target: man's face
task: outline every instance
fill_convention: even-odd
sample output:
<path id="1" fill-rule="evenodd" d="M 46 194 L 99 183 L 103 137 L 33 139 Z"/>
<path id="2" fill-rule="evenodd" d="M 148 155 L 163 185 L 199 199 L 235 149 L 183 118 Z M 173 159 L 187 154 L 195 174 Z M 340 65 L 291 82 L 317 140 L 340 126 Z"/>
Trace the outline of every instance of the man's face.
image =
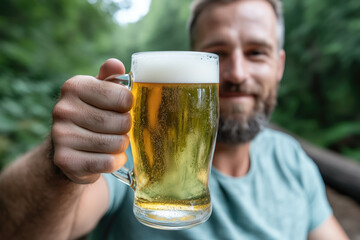
<path id="1" fill-rule="evenodd" d="M 220 127 L 218 137 L 218 142 L 233 144 L 243 143 L 251 141 L 267 121 L 276 103 L 277 88 L 283 73 L 285 54 L 283 50 L 279 50 L 277 45 L 276 16 L 270 4 L 263 0 L 241 0 L 225 4 L 212 4 L 201 13 L 197 21 L 194 45 L 194 50 L 216 53 L 220 58 Z"/>

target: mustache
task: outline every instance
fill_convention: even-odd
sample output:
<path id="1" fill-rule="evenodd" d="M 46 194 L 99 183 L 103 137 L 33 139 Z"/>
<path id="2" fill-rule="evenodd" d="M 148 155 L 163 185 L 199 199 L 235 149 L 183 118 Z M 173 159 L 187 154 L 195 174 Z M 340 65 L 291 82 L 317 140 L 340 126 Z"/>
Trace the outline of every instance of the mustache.
<path id="1" fill-rule="evenodd" d="M 260 85 L 250 84 L 245 82 L 239 83 L 227 82 L 225 82 L 220 84 L 219 91 L 220 96 L 224 94 L 230 93 L 241 94 L 252 95 L 256 96 L 260 96 L 262 92 L 262 89 Z"/>

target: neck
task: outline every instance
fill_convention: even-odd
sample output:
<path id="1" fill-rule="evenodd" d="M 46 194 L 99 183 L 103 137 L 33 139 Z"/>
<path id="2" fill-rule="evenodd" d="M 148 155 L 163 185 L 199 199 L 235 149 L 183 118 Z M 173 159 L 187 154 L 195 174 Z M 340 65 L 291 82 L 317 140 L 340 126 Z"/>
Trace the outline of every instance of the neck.
<path id="1" fill-rule="evenodd" d="M 216 169 L 225 174 L 234 177 L 239 177 L 243 176 L 247 174 L 250 168 L 250 156 L 249 152 L 250 148 L 250 142 L 247 143 L 229 146 L 228 144 L 217 143 L 214 154 L 213 161 L 213 165 Z"/>

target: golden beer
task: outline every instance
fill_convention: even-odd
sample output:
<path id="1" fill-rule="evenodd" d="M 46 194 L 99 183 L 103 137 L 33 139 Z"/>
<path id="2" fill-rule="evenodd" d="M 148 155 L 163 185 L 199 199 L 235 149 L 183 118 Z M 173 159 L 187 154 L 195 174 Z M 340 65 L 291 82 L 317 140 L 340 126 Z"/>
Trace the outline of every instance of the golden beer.
<path id="1" fill-rule="evenodd" d="M 135 205 L 143 209 L 160 210 L 185 210 L 194 211 L 210 209 L 210 198 L 208 186 L 208 180 L 210 164 L 212 157 L 215 138 L 217 132 L 218 118 L 218 84 L 210 83 L 142 83 L 134 82 L 132 91 L 135 98 L 135 104 L 131 112 L 133 120 L 133 125 L 130 134 L 134 163 L 134 170 L 136 178 L 135 187 Z"/>
<path id="2" fill-rule="evenodd" d="M 217 133 L 219 112 L 218 99 L 219 71 L 218 56 L 214 54 L 197 52 L 145 52 L 133 54 L 130 74 L 109 76 L 106 80 L 124 84 L 132 91 L 134 98 L 134 105 L 131 110 L 132 122 L 132 127 L 130 131 L 130 139 L 133 158 L 134 169 L 122 168 L 112 174 L 120 180 L 133 188 L 135 192 L 133 209 L 135 217 L 142 223 L 151 227 L 163 229 L 182 229 L 195 226 L 207 220 L 212 212 L 209 188 L 209 176 Z"/>

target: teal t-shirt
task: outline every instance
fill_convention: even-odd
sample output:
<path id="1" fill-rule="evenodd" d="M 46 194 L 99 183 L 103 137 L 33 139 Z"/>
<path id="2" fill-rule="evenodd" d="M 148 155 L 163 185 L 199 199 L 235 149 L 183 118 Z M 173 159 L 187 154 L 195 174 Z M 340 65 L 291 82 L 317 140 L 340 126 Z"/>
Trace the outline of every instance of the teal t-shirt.
<path id="1" fill-rule="evenodd" d="M 250 149 L 251 166 L 249 171 L 244 177 L 231 177 L 223 174 L 214 168 L 211 173 L 210 184 L 211 200 L 213 209 L 212 214 L 208 221 L 200 225 L 186 230 L 170 231 L 154 229 L 143 225 L 136 220 L 132 211 L 134 196 L 132 189 L 109 174 L 105 174 L 110 190 L 110 203 L 108 211 L 92 234 L 92 239 L 152 239 L 156 240 L 169 239 L 194 239 L 198 240 L 225 239 L 233 240 L 238 239 L 285 240 L 305 240 L 309 232 L 317 227 L 332 215 L 332 211 L 327 201 L 323 182 L 315 164 L 304 152 L 296 141 L 289 136 L 266 128 L 257 136 L 251 144 Z"/>

